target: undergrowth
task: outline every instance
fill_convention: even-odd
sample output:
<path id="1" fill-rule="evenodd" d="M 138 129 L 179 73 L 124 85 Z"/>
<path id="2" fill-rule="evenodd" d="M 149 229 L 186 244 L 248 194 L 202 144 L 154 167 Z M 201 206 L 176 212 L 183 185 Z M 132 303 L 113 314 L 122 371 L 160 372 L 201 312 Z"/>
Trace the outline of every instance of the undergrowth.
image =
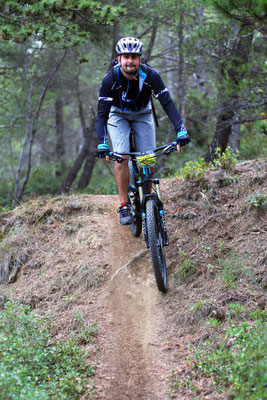
<path id="1" fill-rule="evenodd" d="M 258 192 L 249 197 L 248 202 L 248 211 L 252 210 L 256 210 L 258 212 L 262 211 L 263 212 L 267 211 L 267 197 L 264 193 Z"/>
<path id="2" fill-rule="evenodd" d="M 199 379 L 207 379 L 207 385 L 219 392 L 223 393 L 227 393 L 227 399 L 244 400 L 262 400 L 266 399 L 266 383 L 267 379 L 266 356 L 266 312 L 259 309 L 253 310 L 238 303 L 234 304 L 230 304 L 228 308 L 227 317 L 222 325 L 221 321 L 207 319 L 207 328 L 209 332 L 209 339 L 196 346 L 191 346 L 192 356 L 188 358 L 186 363 L 187 369 L 184 377 L 172 370 L 169 379 L 172 385 L 170 397 L 176 397 L 178 393 L 182 393 L 189 392 L 196 395 L 198 392 L 197 384 Z"/>
<path id="3" fill-rule="evenodd" d="M 206 163 L 203 157 L 200 157 L 198 160 L 186 162 L 183 168 L 180 169 L 180 173 L 183 178 L 187 180 L 199 180 L 204 178 L 205 172 L 209 169 L 216 167 L 216 168 L 220 168 L 224 170 L 231 170 L 235 166 L 237 162 L 237 158 L 239 157 L 239 152 L 233 153 L 229 145 L 225 150 L 225 152 L 221 152 L 220 147 L 216 148 L 215 153 L 215 158 L 212 163 Z"/>
<path id="4" fill-rule="evenodd" d="M 7 400 L 11 399 L 22 400 L 46 400 L 51 398 L 56 399 L 77 399 L 86 391 L 93 390 L 88 384 L 88 377 L 92 375 L 94 371 L 91 365 L 87 362 L 88 354 L 77 346 L 75 339 L 61 342 L 53 344 L 50 336 L 48 320 L 42 319 L 38 314 L 31 311 L 29 306 L 17 305 L 11 302 L 7 302 L 0 314 L 0 400 Z"/>
<path id="5" fill-rule="evenodd" d="M 226 331 L 224 339 L 219 345 L 215 333 L 216 327 L 213 328 L 212 339 L 195 348 L 193 361 L 194 369 L 196 374 L 202 373 L 205 377 L 211 377 L 215 387 L 221 391 L 231 388 L 231 392 L 228 398 L 239 400 L 264 400 L 266 394 L 265 387 L 267 375 L 267 370 L 264 358 L 266 357 L 266 312 L 258 310 L 256 312 L 251 311 L 248 317 L 243 316 L 241 311 L 239 318 L 242 321 L 234 321 L 235 313 L 229 310 L 228 318 L 229 322 L 229 326 Z M 240 313 L 240 307 L 238 307 L 238 313 Z"/>

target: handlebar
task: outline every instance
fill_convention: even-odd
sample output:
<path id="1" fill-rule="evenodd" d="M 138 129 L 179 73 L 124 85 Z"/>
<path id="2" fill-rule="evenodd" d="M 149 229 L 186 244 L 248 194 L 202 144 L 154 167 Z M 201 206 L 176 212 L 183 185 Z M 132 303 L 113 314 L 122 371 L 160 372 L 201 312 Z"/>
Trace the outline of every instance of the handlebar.
<path id="1" fill-rule="evenodd" d="M 120 163 L 127 159 L 127 158 L 123 156 L 142 156 L 147 154 L 154 153 L 161 151 L 161 153 L 159 154 L 155 154 L 155 157 L 158 157 L 164 154 L 168 155 L 174 150 L 177 145 L 177 144 L 176 140 L 175 142 L 171 142 L 162 146 L 156 148 L 152 150 L 150 150 L 146 152 L 138 152 L 120 153 L 110 152 L 109 155 L 110 159 L 116 161 Z"/>

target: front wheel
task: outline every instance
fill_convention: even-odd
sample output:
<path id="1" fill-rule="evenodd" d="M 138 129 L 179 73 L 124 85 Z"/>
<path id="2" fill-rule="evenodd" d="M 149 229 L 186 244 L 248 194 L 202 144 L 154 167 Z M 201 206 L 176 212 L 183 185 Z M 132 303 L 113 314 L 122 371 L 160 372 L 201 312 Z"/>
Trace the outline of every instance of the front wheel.
<path id="1" fill-rule="evenodd" d="M 153 199 L 149 199 L 146 204 L 146 225 L 149 244 L 153 267 L 157 285 L 159 290 L 163 292 L 167 292 L 167 274 L 165 254 L 163 243 L 163 238 L 161 225 L 159 211 L 157 205 Z"/>

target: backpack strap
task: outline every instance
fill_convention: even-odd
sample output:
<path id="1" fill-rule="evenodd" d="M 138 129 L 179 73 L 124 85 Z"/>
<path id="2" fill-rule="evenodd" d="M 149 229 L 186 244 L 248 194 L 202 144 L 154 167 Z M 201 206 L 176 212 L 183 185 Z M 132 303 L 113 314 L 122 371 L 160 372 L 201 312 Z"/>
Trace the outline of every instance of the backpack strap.
<path id="1" fill-rule="evenodd" d="M 117 63 L 111 67 L 112 69 L 113 81 L 117 83 L 117 86 L 116 90 L 120 90 L 119 73 L 119 67 L 120 69 L 119 63 Z M 158 127 L 159 126 L 157 117 L 153 100 L 153 98 L 151 95 L 151 102 L 152 110 L 156 126 Z M 140 67 L 144 73 L 149 77 L 150 71 L 147 64 L 143 62 L 141 62 Z M 122 109 L 121 97 L 121 93 L 119 93 L 121 108 Z"/>
<path id="2" fill-rule="evenodd" d="M 155 121 L 156 127 L 159 127 L 159 125 L 154 104 L 153 100 L 153 96 L 151 96 L 151 104 L 153 115 Z M 146 62 L 142 62 L 144 63 L 141 63 L 141 67 L 144 73 L 145 73 L 148 77 L 150 73 L 149 67 L 148 69 L 148 64 Z"/>

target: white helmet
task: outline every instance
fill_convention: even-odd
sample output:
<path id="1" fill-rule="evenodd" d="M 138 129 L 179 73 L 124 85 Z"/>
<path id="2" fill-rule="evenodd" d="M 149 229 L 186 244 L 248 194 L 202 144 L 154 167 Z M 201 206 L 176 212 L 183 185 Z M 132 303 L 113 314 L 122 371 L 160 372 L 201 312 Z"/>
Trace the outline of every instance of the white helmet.
<path id="1" fill-rule="evenodd" d="M 127 53 L 132 54 L 137 54 L 141 55 L 143 51 L 143 45 L 141 41 L 139 39 L 130 37 L 126 37 L 119 40 L 116 46 L 116 51 L 118 55 L 127 54 Z"/>

